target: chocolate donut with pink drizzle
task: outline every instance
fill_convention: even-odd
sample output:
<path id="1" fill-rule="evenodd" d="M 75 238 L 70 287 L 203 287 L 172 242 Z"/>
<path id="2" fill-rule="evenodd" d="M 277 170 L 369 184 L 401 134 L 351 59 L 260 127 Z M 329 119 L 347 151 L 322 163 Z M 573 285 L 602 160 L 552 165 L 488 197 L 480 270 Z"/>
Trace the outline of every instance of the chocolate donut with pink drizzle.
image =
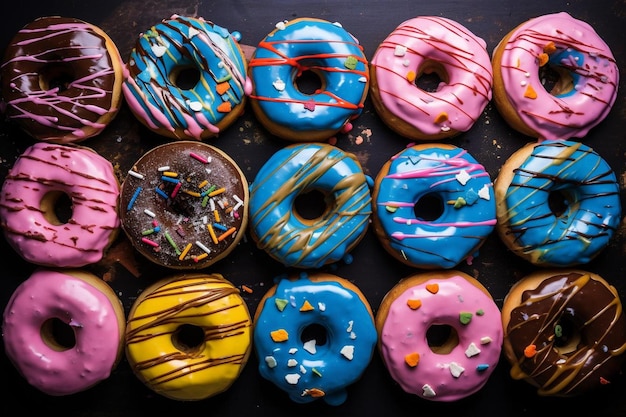
<path id="1" fill-rule="evenodd" d="M 492 59 L 494 71 L 494 101 L 497 108 L 509 124 L 523 134 L 543 140 L 563 140 L 583 137 L 607 116 L 617 97 L 619 70 L 614 57 L 608 46 L 588 23 L 579 20 L 564 12 L 536 17 L 524 22 L 506 35 L 494 50 Z M 551 87 L 544 86 L 544 79 L 550 79 L 550 72 L 557 75 Z"/>
<path id="2" fill-rule="evenodd" d="M 1 68 L 2 94 L 7 106 L 7 115 L 19 124 L 26 132 L 37 140 L 58 143 L 79 142 L 101 133 L 117 114 L 120 108 L 124 67 L 117 47 L 104 31 L 92 24 L 73 18 L 52 16 L 39 18 L 24 26 L 12 39 L 6 50 Z"/>
<path id="3" fill-rule="evenodd" d="M 492 69 L 485 41 L 457 22 L 437 16 L 421 16 L 402 22 L 378 47 L 370 64 L 372 102 L 381 119 L 394 131 L 412 140 L 437 140 L 452 137 L 468 130 L 473 126 L 492 97 Z M 426 81 L 429 75 L 440 81 L 436 87 L 429 87 Z"/>

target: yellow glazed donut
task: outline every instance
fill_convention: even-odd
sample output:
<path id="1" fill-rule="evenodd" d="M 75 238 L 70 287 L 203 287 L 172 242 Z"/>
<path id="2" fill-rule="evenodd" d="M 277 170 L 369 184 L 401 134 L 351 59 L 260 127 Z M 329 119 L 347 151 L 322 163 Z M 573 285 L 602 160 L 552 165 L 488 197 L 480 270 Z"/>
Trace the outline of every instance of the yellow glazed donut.
<path id="1" fill-rule="evenodd" d="M 126 331 L 126 357 L 135 375 L 148 387 L 160 395 L 171 399 L 185 401 L 205 399 L 226 391 L 238 377 L 248 359 L 251 350 L 252 322 L 248 309 L 237 288 L 219 274 L 194 273 L 175 275 L 161 280 L 146 288 L 137 299 L 129 312 Z"/>

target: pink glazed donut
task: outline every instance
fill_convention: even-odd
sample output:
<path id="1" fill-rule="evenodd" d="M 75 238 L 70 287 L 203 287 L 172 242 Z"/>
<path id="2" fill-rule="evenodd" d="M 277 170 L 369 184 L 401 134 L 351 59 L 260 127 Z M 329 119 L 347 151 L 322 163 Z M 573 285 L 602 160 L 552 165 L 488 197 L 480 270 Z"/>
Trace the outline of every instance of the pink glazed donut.
<path id="1" fill-rule="evenodd" d="M 619 74 L 617 64 L 608 46 L 588 23 L 576 19 L 563 11 L 530 19 L 509 32 L 494 49 L 492 61 L 494 70 L 494 101 L 498 110 L 509 124 L 521 133 L 542 140 L 563 140 L 583 137 L 607 116 L 617 97 Z M 545 69 L 549 69 L 558 75 L 553 87 L 544 87 Z"/>
<path id="2" fill-rule="evenodd" d="M 0 225 L 8 242 L 26 261 L 43 266 L 56 267 L 80 267 L 100 261 L 106 250 L 117 235 L 120 223 L 118 213 L 119 184 L 111 163 L 89 148 L 75 145 L 66 145 L 38 142 L 27 149 L 17 160 L 7 175 L 0 193 Z M 71 205 L 67 219 L 57 213 L 63 202 L 64 195 Z"/>
<path id="3" fill-rule="evenodd" d="M 461 271 L 448 270 L 419 273 L 402 280 L 388 292 L 383 299 L 376 316 L 376 326 L 379 336 L 379 348 L 383 361 L 391 376 L 406 392 L 431 401 L 448 402 L 459 400 L 476 392 L 484 386 L 499 360 L 503 339 L 503 333 L 499 310 L 486 288 L 475 279 Z"/>
<path id="4" fill-rule="evenodd" d="M 3 337 L 6 354 L 19 372 L 32 386 L 49 395 L 58 396 L 70 395 L 87 389 L 107 378 L 120 361 L 123 351 L 122 341 L 125 329 L 125 318 L 122 304 L 112 289 L 100 278 L 85 271 L 73 270 L 38 269 L 14 291 L 4 311 L 3 322 Z"/>
<path id="5" fill-rule="evenodd" d="M 492 97 L 492 69 L 485 41 L 458 23 L 449 19 L 433 16 L 423 16 L 408 20 L 399 25 L 377 48 L 370 65 L 372 103 L 381 119 L 394 131 L 412 140 L 435 140 L 449 138 L 470 129 L 474 124 Z M 435 73 L 441 79 L 435 91 L 419 88 L 421 76 Z"/>

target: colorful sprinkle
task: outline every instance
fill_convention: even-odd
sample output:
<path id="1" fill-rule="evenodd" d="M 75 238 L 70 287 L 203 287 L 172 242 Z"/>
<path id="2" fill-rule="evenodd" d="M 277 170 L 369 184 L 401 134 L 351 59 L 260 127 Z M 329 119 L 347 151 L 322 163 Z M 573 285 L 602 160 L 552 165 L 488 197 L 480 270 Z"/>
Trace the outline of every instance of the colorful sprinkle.
<path id="1" fill-rule="evenodd" d="M 354 56 L 348 56 L 345 61 L 344 66 L 348 69 L 353 70 L 357 67 L 358 61 L 356 57 Z"/>
<path id="2" fill-rule="evenodd" d="M 436 283 L 432 283 L 430 284 L 426 284 L 426 290 L 433 294 L 436 294 L 439 290 L 439 285 Z"/>
<path id="3" fill-rule="evenodd" d="M 448 120 L 448 114 L 445 112 L 441 112 L 435 117 L 434 122 L 435 124 L 439 124 L 444 122 Z"/>
<path id="4" fill-rule="evenodd" d="M 142 187 L 137 187 L 137 188 L 134 192 L 127 206 L 127 210 L 131 210 L 134 205 L 135 202 L 139 195 L 142 190 Z"/>
<path id="5" fill-rule="evenodd" d="M 289 339 L 288 332 L 283 329 L 279 329 L 274 331 L 270 332 L 270 335 L 273 341 L 278 343 L 279 342 L 284 342 L 288 340 Z"/>
<path id="6" fill-rule="evenodd" d="M 308 300 L 305 300 L 299 311 L 304 312 L 313 311 L 314 309 L 314 308 L 310 303 Z"/>
<path id="7" fill-rule="evenodd" d="M 527 358 L 531 358 L 537 353 L 536 346 L 537 345 L 532 344 L 527 346 L 526 347 L 524 350 L 524 356 Z"/>
<path id="8" fill-rule="evenodd" d="M 526 98 L 532 99 L 536 99 L 537 98 L 537 94 L 535 90 L 533 89 L 531 85 L 527 85 L 527 87 L 525 91 L 524 96 Z"/>
<path id="9" fill-rule="evenodd" d="M 413 310 L 415 310 L 421 307 L 422 303 L 422 301 L 418 299 L 408 299 L 407 302 L 408 307 L 412 309 Z"/>
<path id="10" fill-rule="evenodd" d="M 417 366 L 419 362 L 420 358 L 420 357 L 419 353 L 415 352 L 411 353 L 410 353 L 405 356 L 405 362 L 408 366 L 413 368 Z"/>
<path id="11" fill-rule="evenodd" d="M 237 229 L 234 227 L 232 227 L 223 233 L 217 238 L 219 242 L 223 240 L 234 233 Z"/>
<path id="12" fill-rule="evenodd" d="M 276 298 L 275 300 L 275 304 L 278 309 L 278 310 L 282 312 L 288 304 L 288 300 L 279 298 Z"/>
<path id="13" fill-rule="evenodd" d="M 302 394 L 302 396 L 310 396 L 314 398 L 319 398 L 325 396 L 325 392 L 320 389 L 316 388 L 312 388 L 310 389 L 305 389 Z"/>
<path id="14" fill-rule="evenodd" d="M 188 243 L 183 250 L 179 256 L 179 260 L 183 260 L 187 255 L 191 249 L 192 248 L 192 244 L 190 243 Z"/>
<path id="15" fill-rule="evenodd" d="M 489 367 L 489 364 L 481 364 L 477 365 L 476 369 L 478 372 L 482 372 L 486 371 Z"/>
<path id="16" fill-rule="evenodd" d="M 469 324 L 471 321 L 473 317 L 473 314 L 470 312 L 461 312 L 459 315 L 459 319 L 462 324 L 465 325 Z"/>

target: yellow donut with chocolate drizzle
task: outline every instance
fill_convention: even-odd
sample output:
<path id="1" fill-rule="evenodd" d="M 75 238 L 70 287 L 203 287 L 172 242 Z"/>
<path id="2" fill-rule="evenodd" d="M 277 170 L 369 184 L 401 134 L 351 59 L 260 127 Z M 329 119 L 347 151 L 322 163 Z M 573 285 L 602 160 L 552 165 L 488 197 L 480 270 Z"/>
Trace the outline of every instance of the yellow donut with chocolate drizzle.
<path id="1" fill-rule="evenodd" d="M 539 395 L 567 397 L 578 395 L 608 383 L 619 373 L 626 356 L 626 318 L 616 289 L 601 277 L 590 272 L 577 270 L 545 270 L 532 273 L 523 278 L 512 287 L 504 300 L 502 314 L 504 334 L 503 351 L 511 364 L 511 376 L 515 379 L 523 379 L 537 387 Z"/>
<path id="2" fill-rule="evenodd" d="M 194 273 L 175 275 L 157 282 L 145 289 L 134 303 L 129 313 L 126 332 L 126 357 L 135 375 L 148 387 L 164 397 L 180 401 L 200 400 L 214 396 L 227 390 L 237 379 L 248 360 L 251 348 L 251 319 L 248 309 L 237 288 L 219 274 Z"/>

